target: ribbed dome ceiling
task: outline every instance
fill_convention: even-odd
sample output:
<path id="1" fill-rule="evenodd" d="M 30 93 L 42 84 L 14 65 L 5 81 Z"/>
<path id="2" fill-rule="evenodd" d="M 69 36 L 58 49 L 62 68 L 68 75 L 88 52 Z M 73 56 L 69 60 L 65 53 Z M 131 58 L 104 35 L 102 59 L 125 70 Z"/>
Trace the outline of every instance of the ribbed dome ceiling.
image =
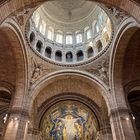
<path id="1" fill-rule="evenodd" d="M 96 5 L 95 3 L 83 0 L 54 0 L 56 1 L 51 1 L 44 4 L 42 7 L 43 12 L 48 16 L 50 16 L 54 19 L 62 22 L 74 22 L 82 19 L 88 16 L 94 9 Z"/>

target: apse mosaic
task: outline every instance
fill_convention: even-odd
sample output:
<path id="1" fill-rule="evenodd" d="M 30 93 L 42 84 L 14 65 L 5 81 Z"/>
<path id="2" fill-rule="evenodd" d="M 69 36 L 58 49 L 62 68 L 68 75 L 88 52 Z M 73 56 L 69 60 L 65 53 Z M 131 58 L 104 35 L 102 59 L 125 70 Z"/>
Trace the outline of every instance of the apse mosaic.
<path id="1" fill-rule="evenodd" d="M 41 133 L 42 131 L 42 136 L 43 140 L 94 140 L 96 137 L 98 129 L 98 124 L 97 119 L 92 111 L 85 105 L 79 102 L 75 101 L 62 101 L 64 102 L 60 102 L 52 106 L 52 107 L 48 109 L 42 118 L 40 125 Z"/>

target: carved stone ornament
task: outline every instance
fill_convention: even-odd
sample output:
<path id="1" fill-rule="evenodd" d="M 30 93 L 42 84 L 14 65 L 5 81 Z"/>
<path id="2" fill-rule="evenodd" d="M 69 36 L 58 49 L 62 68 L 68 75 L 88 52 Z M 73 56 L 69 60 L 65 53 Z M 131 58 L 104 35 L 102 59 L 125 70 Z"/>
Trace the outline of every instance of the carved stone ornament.
<path id="1" fill-rule="evenodd" d="M 13 16 L 17 21 L 20 25 L 21 26 L 23 26 L 25 23 L 26 14 L 27 16 L 29 12 L 33 10 L 30 8 L 27 9 L 23 9 L 25 10 L 15 12 Z"/>
<path id="2" fill-rule="evenodd" d="M 43 68 L 42 64 L 38 64 L 34 63 L 34 69 L 32 73 L 31 80 L 31 82 L 29 83 L 33 84 L 40 76 L 42 72 Z"/>
<path id="3" fill-rule="evenodd" d="M 93 68 L 88 69 L 87 71 L 95 75 L 107 85 L 109 85 L 109 77 L 108 73 L 109 63 L 109 56 L 108 58 L 102 61 L 101 64 L 99 64 Z"/>
<path id="4" fill-rule="evenodd" d="M 128 15 L 126 13 L 126 12 L 118 10 L 117 8 L 113 7 L 108 7 L 110 13 L 116 20 L 118 24 L 123 21 L 126 17 L 128 17 Z"/>
<path id="5" fill-rule="evenodd" d="M 31 76 L 30 85 L 32 85 L 40 78 L 44 75 L 45 75 L 53 71 L 52 69 L 44 68 L 42 63 L 38 63 L 32 58 L 31 57 L 32 68 L 32 72 Z"/>

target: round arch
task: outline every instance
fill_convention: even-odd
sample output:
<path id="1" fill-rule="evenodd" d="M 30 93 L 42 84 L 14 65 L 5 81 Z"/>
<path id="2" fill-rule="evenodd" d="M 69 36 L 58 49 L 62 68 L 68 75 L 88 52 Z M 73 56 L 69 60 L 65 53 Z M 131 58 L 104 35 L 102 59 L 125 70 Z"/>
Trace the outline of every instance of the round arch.
<path id="1" fill-rule="evenodd" d="M 36 122 L 37 122 L 36 126 L 33 126 L 42 132 L 44 134 L 42 130 L 42 124 L 45 124 L 41 122 L 46 120 L 43 119 L 47 117 L 43 117 L 47 115 L 45 114 L 48 113 L 50 114 L 50 109 L 55 106 L 55 107 L 59 108 L 59 104 L 62 104 L 62 106 L 66 106 L 63 103 L 66 103 L 67 106 L 67 103 L 69 103 L 69 105 L 72 105 L 73 102 L 76 102 L 87 107 L 89 109 L 90 109 L 95 116 L 96 117 L 92 120 L 96 121 L 94 120 L 96 119 L 97 124 L 96 129 L 97 127 L 96 136 L 97 137 L 99 137 L 99 132 L 106 127 L 107 127 L 107 125 L 104 121 L 105 117 L 102 113 L 101 111 L 101 107 L 100 109 L 97 104 L 94 103 L 91 99 L 87 98 L 84 97 L 86 96 L 81 96 L 80 94 L 70 93 L 63 93 L 58 95 L 51 97 L 53 98 L 50 98 L 44 102 L 42 106 L 39 108 L 38 109 L 37 116 L 35 117 L 36 119 L 35 123 Z M 55 114 L 53 110 L 54 115 L 55 117 Z M 79 113 L 78 117 L 80 115 Z M 43 128 L 44 130 L 44 125 Z M 82 109 L 84 109 L 83 107 Z"/>
<path id="2" fill-rule="evenodd" d="M 89 98 L 86 97 L 82 95 L 75 93 L 61 93 L 61 94 L 54 96 L 45 101 L 42 105 L 41 107 L 40 105 L 40 109 L 37 110 L 39 110 L 38 115 L 37 113 L 39 119 L 38 123 L 40 122 L 43 115 L 46 111 L 47 110 L 53 105 L 59 102 L 67 100 L 71 100 L 81 102 L 83 104 L 84 104 L 92 110 L 95 114 L 98 119 L 98 121 L 102 121 L 100 123 L 100 127 L 103 126 L 103 121 L 101 117 L 100 107 Z M 39 128 L 39 123 L 38 126 Z"/>
<path id="3" fill-rule="evenodd" d="M 134 17 L 140 22 L 140 16 L 138 11 L 140 11 L 140 9 L 138 1 L 134 0 L 136 1 L 128 0 L 117 0 L 119 1 L 114 0 L 110 1 L 111 0 L 98 0 L 98 3 L 102 3 L 107 5 L 111 5 L 119 8 L 120 9 L 124 10 L 125 11 Z M 7 10 L 7 12 L 5 12 L 5 15 L 1 15 L 0 18 L 0 23 L 9 15 L 14 12 L 20 9 L 22 9 L 19 11 L 23 11 L 21 10 L 27 8 L 34 8 L 40 5 L 44 2 L 47 2 L 44 0 L 37 0 L 33 2 L 30 0 L 26 1 L 26 0 L 21 1 L 23 2 L 17 1 L 16 2 L 16 6 L 12 6 L 15 5 L 15 0 L 10 0 L 12 1 L 5 2 L 1 8 L 0 6 L 0 13 L 3 13 L 8 6 L 10 7 L 14 7 L 10 10 Z M 96 1 L 94 0 L 89 0 L 92 1 Z M 131 10 L 132 9 L 134 10 Z"/>
<path id="4" fill-rule="evenodd" d="M 29 110 L 30 114 L 30 126 L 34 128 L 38 129 L 40 119 L 45 110 L 50 106 L 53 105 L 58 102 L 65 101 L 68 99 L 79 101 L 85 104 L 90 107 L 90 104 L 93 111 L 94 111 L 97 116 L 99 121 L 100 121 L 100 130 L 108 128 L 109 129 L 110 127 L 108 114 L 109 114 L 110 105 L 109 93 L 107 88 L 101 81 L 101 83 L 93 76 L 85 72 L 82 72 L 70 70 L 64 71 L 65 70 L 57 72 L 56 72 L 46 76 L 32 87 L 30 93 L 30 98 L 28 98 L 28 103 L 30 104 L 26 104 Z"/>
<path id="5" fill-rule="evenodd" d="M 140 29 L 139 26 L 134 23 L 127 23 L 117 35 L 116 39 L 117 41 L 112 45 L 114 45 L 111 53 L 111 59 L 110 57 L 111 62 L 110 65 L 111 63 L 110 71 L 111 75 L 110 82 L 111 80 L 112 92 L 115 94 L 112 96 L 115 96 L 118 104 L 118 107 L 126 107 L 127 109 L 125 97 L 122 93 L 124 93 L 124 89 L 122 81 L 122 72 L 124 61 L 125 53 L 128 46 L 128 44 L 130 40 L 136 32 Z"/>
<path id="6" fill-rule="evenodd" d="M 108 88 L 103 82 L 92 75 L 88 73 L 80 71 L 72 70 L 63 70 L 61 71 L 55 72 L 47 75 L 38 81 L 38 83 L 37 83 L 31 87 L 30 91 L 29 95 L 30 93 L 29 103 L 28 105 L 26 104 L 29 108 L 29 112 L 30 112 L 33 104 L 33 102 L 38 95 L 41 90 L 51 83 L 52 83 L 59 80 L 59 79 L 64 78 L 64 79 L 66 78 L 76 76 L 74 77 L 79 78 L 83 81 L 86 81 L 92 85 L 96 86 L 98 89 L 100 93 L 103 97 L 107 105 L 109 111 L 110 105 L 108 104 L 110 104 L 109 100 L 110 100 L 109 94 L 109 90 Z M 68 91 L 71 92 L 75 92 L 73 91 Z"/>
<path id="7" fill-rule="evenodd" d="M 0 27 L 0 38 L 4 38 L 2 39 L 6 41 L 0 46 L 3 48 L 5 48 L 4 55 L 7 56 L 6 54 L 10 54 L 10 58 L 4 59 L 3 63 L 7 63 L 7 59 L 9 61 L 14 61 L 8 66 L 6 68 L 9 72 L 12 68 L 11 73 L 9 73 L 10 76 L 8 77 L 14 77 L 8 80 L 9 84 L 11 82 L 15 89 L 14 97 L 14 101 L 12 105 L 14 107 L 19 106 L 17 107 L 21 106 L 22 102 L 18 100 L 19 96 L 22 97 L 25 95 L 27 88 L 27 83 L 28 85 L 27 79 L 28 73 L 27 75 L 28 67 L 28 63 L 27 59 L 28 59 L 27 55 L 27 51 L 25 45 L 24 38 L 19 27 L 16 22 L 10 19 L 7 19 Z M 23 87 L 23 90 L 21 90 L 21 87 Z M 5 81 L 8 79 L 4 79 Z M 4 65 L 5 64 L 1 65 L 4 66 Z M 13 70 L 12 67 L 13 67 L 14 67 Z M 10 67 L 10 65 L 12 66 Z M 18 98 L 17 96 L 18 94 Z"/>

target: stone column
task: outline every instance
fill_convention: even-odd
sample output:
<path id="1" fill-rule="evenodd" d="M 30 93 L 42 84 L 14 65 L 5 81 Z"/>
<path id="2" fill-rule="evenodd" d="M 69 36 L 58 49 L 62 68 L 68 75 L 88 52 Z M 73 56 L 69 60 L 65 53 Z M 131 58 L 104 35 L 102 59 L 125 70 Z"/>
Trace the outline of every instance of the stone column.
<path id="1" fill-rule="evenodd" d="M 76 51 L 74 51 L 73 54 L 73 61 L 74 63 L 77 62 L 77 58 Z"/>
<path id="2" fill-rule="evenodd" d="M 99 140 L 113 140 L 111 128 L 110 126 L 105 126 L 107 127 L 102 127 L 99 132 L 98 134 Z"/>
<path id="3" fill-rule="evenodd" d="M 45 53 L 46 47 L 44 42 L 41 52 L 41 53 L 44 57 L 45 55 Z"/>
<path id="4" fill-rule="evenodd" d="M 36 46 L 38 39 L 36 37 L 35 40 L 33 44 L 32 44 L 34 49 L 36 50 Z"/>
<path id="5" fill-rule="evenodd" d="M 63 50 L 62 55 L 62 62 L 65 63 L 66 61 L 66 54 Z"/>
<path id="6" fill-rule="evenodd" d="M 82 60 L 87 60 L 88 58 L 86 48 L 83 50 L 83 53 L 84 57 L 83 55 L 84 59 Z"/>
<path id="7" fill-rule="evenodd" d="M 113 140 L 136 140 L 136 137 L 132 123 L 132 117 L 130 111 L 126 108 L 114 108 L 116 109 L 112 109 L 110 115 L 110 122 L 112 130 L 113 138 Z"/>
<path id="8" fill-rule="evenodd" d="M 3 140 L 26 140 L 28 127 L 29 123 L 29 116 L 27 111 L 19 108 L 17 108 L 11 111 L 7 121 L 7 123 L 4 134 L 2 137 Z"/>
<path id="9" fill-rule="evenodd" d="M 55 55 L 56 51 L 54 50 L 52 50 L 51 59 L 55 61 Z"/>
<path id="10" fill-rule="evenodd" d="M 41 132 L 37 129 L 34 128 L 30 128 L 28 131 L 28 135 L 26 140 L 41 140 Z"/>
<path id="11" fill-rule="evenodd" d="M 76 43 L 77 45 L 76 39 L 76 35 L 74 31 L 72 34 L 72 44 L 75 49 Z"/>
<path id="12" fill-rule="evenodd" d="M 52 41 L 56 42 L 56 38 L 57 32 L 58 31 L 54 30 L 54 36 Z"/>

